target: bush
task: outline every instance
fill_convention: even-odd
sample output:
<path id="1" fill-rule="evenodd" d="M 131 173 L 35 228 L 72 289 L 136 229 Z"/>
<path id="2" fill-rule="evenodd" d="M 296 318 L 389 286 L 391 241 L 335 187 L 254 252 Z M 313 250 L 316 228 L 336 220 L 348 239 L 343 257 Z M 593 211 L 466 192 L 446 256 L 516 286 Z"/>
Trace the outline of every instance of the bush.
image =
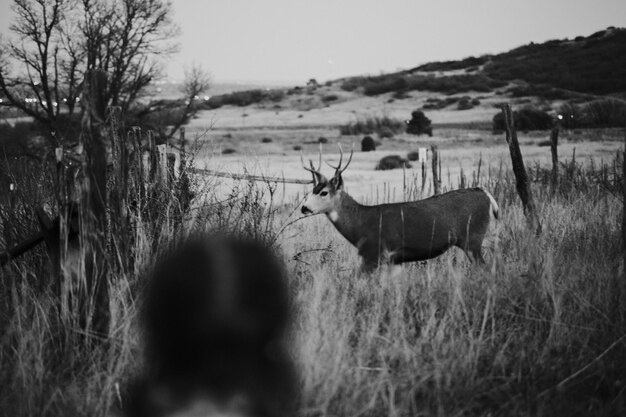
<path id="1" fill-rule="evenodd" d="M 384 116 L 382 117 L 370 117 L 346 124 L 339 127 L 341 135 L 359 135 L 363 134 L 366 135 L 377 134 L 381 137 L 392 137 L 388 135 L 391 133 L 392 135 L 401 131 L 403 124 L 401 121 Z"/>
<path id="2" fill-rule="evenodd" d="M 227 94 L 212 96 L 204 105 L 210 109 L 218 108 L 224 105 L 232 105 L 241 107 L 246 106 L 264 101 L 268 101 L 277 102 L 282 100 L 286 93 L 280 89 L 265 90 L 259 89 L 254 89 L 252 90 L 238 91 Z"/>
<path id="3" fill-rule="evenodd" d="M 517 130 L 523 131 L 542 130 L 548 130 L 553 126 L 554 121 L 552 116 L 546 112 L 530 107 L 525 107 L 513 112 L 514 126 Z M 501 111 L 493 117 L 493 132 L 501 132 L 506 130 L 504 117 Z"/>
<path id="4" fill-rule="evenodd" d="M 479 57 L 475 57 L 471 56 L 466 58 L 462 60 L 450 61 L 445 61 L 433 62 L 425 64 L 415 68 L 415 70 L 424 71 L 449 71 L 463 69 L 474 69 L 478 66 L 482 65 L 488 61 L 490 57 L 487 55 Z"/>
<path id="5" fill-rule="evenodd" d="M 592 128 L 619 127 L 623 127 L 626 122 L 626 102 L 613 98 L 606 98 L 595 100 L 581 106 L 571 103 L 564 103 L 558 110 L 559 119 L 558 122 L 561 127 L 568 129 L 572 129 L 585 127 Z"/>
<path id="6" fill-rule="evenodd" d="M 302 146 L 300 145 L 294 145 L 293 148 L 293 150 L 298 151 L 302 150 Z"/>
<path id="7" fill-rule="evenodd" d="M 361 151 L 365 152 L 374 151 L 376 150 L 376 146 L 374 141 L 372 137 L 370 136 L 366 136 L 362 139 L 361 144 Z"/>
<path id="8" fill-rule="evenodd" d="M 419 159 L 419 152 L 417 151 L 410 151 L 407 155 L 407 160 L 410 161 L 418 161 Z"/>
<path id="9" fill-rule="evenodd" d="M 474 106 L 469 97 L 468 98 L 467 96 L 460 99 L 457 104 L 457 109 L 460 110 L 465 110 L 472 109 Z"/>
<path id="10" fill-rule="evenodd" d="M 318 139 L 318 143 L 324 144 L 328 143 L 328 139 L 324 137 L 319 137 Z"/>
<path id="11" fill-rule="evenodd" d="M 330 94 L 322 97 L 322 101 L 326 103 L 334 101 L 337 101 L 339 98 L 339 96 L 335 94 Z"/>
<path id="12" fill-rule="evenodd" d="M 398 155 L 389 155 L 382 158 L 378 163 L 375 168 L 377 170 L 387 170 L 403 168 L 411 168 L 411 164 L 405 159 Z"/>
<path id="13" fill-rule="evenodd" d="M 224 155 L 236 153 L 236 150 L 232 148 L 224 148 L 221 153 Z"/>
<path id="14" fill-rule="evenodd" d="M 382 139 L 387 138 L 392 138 L 394 135 L 394 131 L 390 128 L 387 126 L 382 126 L 377 132 L 378 136 Z"/>
<path id="15" fill-rule="evenodd" d="M 395 92 L 394 92 L 392 96 L 393 99 L 406 99 L 411 97 L 411 95 L 409 95 L 407 91 L 403 90 L 399 90 Z"/>
<path id="16" fill-rule="evenodd" d="M 39 153 L 38 150 L 33 148 L 31 139 L 44 134 L 44 130 L 39 127 L 33 122 L 16 122 L 13 126 L 2 123 L 0 125 L 0 161 L 6 158 L 27 155 L 34 155 Z"/>
<path id="17" fill-rule="evenodd" d="M 584 107 L 585 118 L 587 123 L 590 127 L 623 127 L 626 123 L 626 102 L 618 99 L 610 98 L 606 98 L 587 103 Z"/>
<path id="18" fill-rule="evenodd" d="M 417 90 L 424 91 L 433 91 L 451 94 L 459 92 L 473 91 L 490 92 L 495 88 L 499 88 L 505 86 L 507 82 L 491 78 L 483 74 L 468 74 L 445 76 L 438 77 L 431 75 L 423 75 L 419 74 L 411 75 L 396 73 L 370 77 L 353 77 L 345 80 L 342 84 L 341 88 L 347 91 L 353 91 L 360 87 L 366 95 L 378 95 L 391 92 L 398 94 L 399 99 L 409 91 Z"/>
<path id="19" fill-rule="evenodd" d="M 581 107 L 571 103 L 565 103 L 557 111 L 559 119 L 558 124 L 566 129 L 571 129 L 585 126 L 587 124 L 586 119 L 584 112 Z"/>
<path id="20" fill-rule="evenodd" d="M 427 134 L 430 136 L 432 136 L 431 120 L 425 116 L 425 114 L 420 110 L 416 110 L 411 113 L 412 117 L 407 123 L 406 133 L 416 135 Z"/>
<path id="21" fill-rule="evenodd" d="M 436 110 L 444 108 L 458 101 L 458 97 L 446 97 L 445 99 L 435 98 L 428 98 L 425 103 L 422 107 L 423 110 Z"/>
<path id="22" fill-rule="evenodd" d="M 265 138 L 262 138 L 261 142 L 264 143 L 271 143 L 273 140 L 272 139 L 268 137 L 263 137 Z"/>
<path id="23" fill-rule="evenodd" d="M 556 88 L 546 85 L 539 84 L 539 85 L 531 84 L 527 85 L 510 87 L 507 91 L 513 98 L 534 96 L 548 100 L 561 100 L 574 98 L 580 96 L 580 94 L 573 93 L 562 89 Z"/>

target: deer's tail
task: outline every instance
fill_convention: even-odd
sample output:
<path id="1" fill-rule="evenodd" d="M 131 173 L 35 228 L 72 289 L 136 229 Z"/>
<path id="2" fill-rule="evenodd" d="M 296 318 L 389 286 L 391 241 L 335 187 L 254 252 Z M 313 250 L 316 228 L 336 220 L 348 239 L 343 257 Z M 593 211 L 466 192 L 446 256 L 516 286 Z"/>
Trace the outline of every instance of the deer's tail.
<path id="1" fill-rule="evenodd" d="M 498 219 L 499 217 L 499 207 L 496 201 L 490 192 L 486 190 L 481 188 L 482 191 L 486 194 L 490 201 L 490 214 L 495 218 L 493 219 Z"/>

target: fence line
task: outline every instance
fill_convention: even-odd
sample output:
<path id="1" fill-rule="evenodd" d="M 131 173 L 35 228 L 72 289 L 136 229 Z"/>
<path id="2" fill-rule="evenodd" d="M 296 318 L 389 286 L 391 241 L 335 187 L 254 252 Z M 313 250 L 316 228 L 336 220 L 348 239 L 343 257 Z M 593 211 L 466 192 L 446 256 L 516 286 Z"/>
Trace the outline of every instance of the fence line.
<path id="1" fill-rule="evenodd" d="M 314 183 L 312 180 L 290 179 L 282 177 L 275 177 L 259 175 L 241 174 L 229 173 L 206 169 L 196 168 L 188 168 L 193 173 L 209 175 L 219 177 L 223 177 L 235 179 L 242 179 L 254 181 L 274 182 L 296 184 L 301 184 L 305 185 Z"/>

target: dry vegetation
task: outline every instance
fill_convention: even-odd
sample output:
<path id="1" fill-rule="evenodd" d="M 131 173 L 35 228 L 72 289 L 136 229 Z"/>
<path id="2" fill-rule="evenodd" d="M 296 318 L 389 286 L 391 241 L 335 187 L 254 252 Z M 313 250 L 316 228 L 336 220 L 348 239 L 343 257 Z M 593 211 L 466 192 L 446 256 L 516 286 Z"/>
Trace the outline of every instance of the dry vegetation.
<path id="1" fill-rule="evenodd" d="M 288 276 L 292 316 L 289 338 L 293 359 L 299 369 L 300 416 L 457 416 L 510 415 L 529 416 L 626 415 L 626 287 L 622 230 L 623 206 L 624 74 L 623 29 L 608 29 L 586 38 L 531 44 L 503 54 L 436 63 L 397 73 L 355 77 L 288 88 L 211 91 L 211 97 L 190 91 L 188 103 L 162 86 L 138 105 L 145 117 L 128 117 L 126 123 L 160 128 L 186 122 L 187 137 L 196 137 L 201 147 L 194 156 L 197 168 L 298 179 L 309 178 L 301 167 L 299 155 L 315 156 L 320 142 L 326 143 L 325 159 L 336 164 L 335 143 L 358 149 L 364 135 L 373 135 L 376 151 L 356 154 L 344 178 L 347 190 L 361 203 L 369 204 L 425 198 L 432 194 L 430 167 L 417 160 L 403 169 L 375 171 L 384 156 L 408 154 L 435 144 L 439 147 L 444 190 L 479 185 L 489 189 L 500 206 L 500 218 L 487 238 L 486 265 L 471 265 L 456 248 L 427 263 L 403 265 L 399 270 L 383 267 L 371 274 L 359 273 L 357 253 L 323 216 L 300 218 L 299 203 L 310 186 L 224 179 L 198 174 L 172 187 L 149 187 L 131 196 L 122 211 L 132 217 L 125 234 L 109 213 L 110 238 L 103 250 L 108 266 L 110 324 L 106 336 L 96 338 L 82 319 L 94 298 L 69 276 L 58 278 L 43 244 L 0 268 L 0 416 L 118 416 L 129 399 L 129 386 L 142 369 L 143 337 L 138 318 L 149 268 L 171 245 L 195 232 L 226 232 L 263 242 L 279 252 Z M 51 94 L 45 94 L 50 115 L 45 118 L 18 99 L 0 115 L 0 250 L 15 245 L 41 228 L 34 213 L 41 207 L 57 215 L 54 149 L 42 145 L 54 125 L 66 128 L 69 145 L 80 138 L 79 117 L 71 118 L 76 102 L 72 95 L 66 105 L 55 106 Z M 529 233 L 517 194 L 504 138 L 492 133 L 492 121 L 504 102 L 544 120 L 543 129 L 551 127 L 557 114 L 564 115 L 559 145 L 560 183 L 550 183 L 548 131 L 531 131 L 538 126 L 517 126 L 544 232 L 539 237 Z M 105 35 L 106 61 L 124 66 L 110 71 L 122 78 L 132 73 L 137 93 L 149 84 L 153 74 L 138 75 L 152 44 L 122 42 L 118 8 L 112 7 L 107 14 L 97 13 L 101 31 L 82 35 Z M 64 65 L 82 76 L 55 75 L 48 84 L 47 65 L 24 62 L 38 72 L 27 90 L 36 95 L 67 77 L 76 93 L 83 78 L 80 67 Z M 406 135 L 404 121 L 420 108 L 433 121 L 433 137 Z M 23 5 L 25 32 L 33 34 L 34 46 L 48 44 L 49 35 Z M 124 2 L 135 6 L 169 10 L 169 2 Z M 105 103 L 129 107 L 138 95 L 133 94 Z M 140 51 L 139 60 L 126 62 L 115 54 L 136 58 L 121 45 Z M 189 206 L 185 197 L 190 186 L 194 198 Z M 6 193 L 9 182 L 16 186 L 16 192 Z M 72 43 L 59 40 L 61 50 Z M 81 53 L 71 57 L 82 65 Z M 90 13 L 68 13 L 77 18 Z"/>
<path id="2" fill-rule="evenodd" d="M 52 295 L 48 258 L 41 248 L 1 270 L 0 287 L 3 337 L 0 343 L 0 407 L 10 415 L 109 415 L 125 403 L 127 382 L 141 369 L 141 336 L 137 326 L 144 272 L 155 255 L 192 230 L 229 230 L 271 243 L 281 252 L 290 280 L 293 320 L 290 338 L 300 373 L 302 394 L 301 415 L 537 415 L 617 415 L 626 411 L 626 309 L 626 295 L 620 238 L 622 195 L 609 186 L 619 182 L 622 159 L 613 160 L 619 142 L 576 142 L 563 146 L 563 160 L 569 159 L 569 146 L 577 146 L 580 162 L 603 155 L 610 166 L 605 176 L 598 176 L 599 159 L 594 169 L 575 164 L 569 177 L 564 166 L 563 184 L 556 192 L 538 178 L 533 187 L 545 229 L 540 237 L 529 235 L 504 154 L 491 143 L 474 142 L 463 146 L 450 135 L 439 138 L 444 160 L 444 186 L 455 188 L 462 167 L 470 179 L 481 154 L 484 159 L 480 183 L 491 190 L 501 207 L 501 217 L 488 240 L 487 266 L 471 266 L 460 252 L 454 250 L 424 265 L 405 265 L 398 273 L 384 268 L 370 275 L 359 274 L 356 252 L 323 217 L 297 219 L 297 199 L 306 188 L 295 186 L 282 190 L 275 184 L 199 178 L 195 186 L 201 198 L 187 215 L 183 228 L 163 229 L 159 241 L 153 243 L 149 225 L 137 228 L 129 256 L 136 260 L 136 272 L 114 276 L 111 282 L 111 330 L 107 342 L 95 346 L 70 322 L 57 315 L 57 302 Z M 379 202 L 426 196 L 430 191 L 421 187 L 420 169 L 386 173 L 384 178 L 372 169 L 384 151 L 357 154 L 345 180 L 349 190 L 362 201 Z M 247 155 L 249 172 L 282 166 L 285 176 L 303 177 L 296 151 L 285 154 L 278 148 L 267 157 L 257 154 L 255 167 Z M 23 174 L 17 186 L 30 192 L 20 203 L 22 219 L 29 219 L 34 205 L 46 199 L 46 190 L 36 187 L 47 178 Z M 548 151 L 536 145 L 537 137 L 525 137 L 523 150 L 531 162 Z M 209 159 L 231 167 L 241 166 L 242 155 Z M 406 149 L 408 143 L 399 139 L 385 143 L 389 148 Z M 275 138 L 271 143 L 261 144 L 257 138 L 254 146 L 292 146 Z M 22 220 L 18 232 L 24 235 L 35 226 Z M 206 149 L 197 157 L 206 159 L 212 153 Z M 446 179 L 446 163 L 455 173 Z M 604 133 L 610 139 L 622 132 Z M 315 143 L 306 152 L 314 152 Z"/>

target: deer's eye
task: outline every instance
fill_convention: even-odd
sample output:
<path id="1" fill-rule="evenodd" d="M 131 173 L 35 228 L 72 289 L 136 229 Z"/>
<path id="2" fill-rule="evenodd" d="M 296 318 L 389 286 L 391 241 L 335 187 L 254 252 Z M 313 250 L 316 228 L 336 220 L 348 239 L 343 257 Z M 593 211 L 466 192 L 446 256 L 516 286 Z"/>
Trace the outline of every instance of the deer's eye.
<path id="1" fill-rule="evenodd" d="M 319 194 L 322 196 L 324 196 L 328 195 L 328 192 L 327 191 L 323 191 Z"/>

